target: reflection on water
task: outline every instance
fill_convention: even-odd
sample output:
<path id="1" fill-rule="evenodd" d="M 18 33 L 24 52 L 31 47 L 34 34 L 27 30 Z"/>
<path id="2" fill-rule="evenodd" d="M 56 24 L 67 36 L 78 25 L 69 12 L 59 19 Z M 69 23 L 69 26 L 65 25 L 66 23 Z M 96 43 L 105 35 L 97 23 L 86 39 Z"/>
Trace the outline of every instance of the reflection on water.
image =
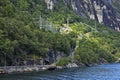
<path id="1" fill-rule="evenodd" d="M 65 69 L 58 70 L 52 71 L 45 71 L 37 72 L 37 73 L 35 72 L 31 73 L 17 74 L 1 75 L 0 76 L 0 80 L 120 80 L 120 64 L 106 64 L 108 65 L 103 65 L 92 67 L 83 67 L 79 68 Z"/>

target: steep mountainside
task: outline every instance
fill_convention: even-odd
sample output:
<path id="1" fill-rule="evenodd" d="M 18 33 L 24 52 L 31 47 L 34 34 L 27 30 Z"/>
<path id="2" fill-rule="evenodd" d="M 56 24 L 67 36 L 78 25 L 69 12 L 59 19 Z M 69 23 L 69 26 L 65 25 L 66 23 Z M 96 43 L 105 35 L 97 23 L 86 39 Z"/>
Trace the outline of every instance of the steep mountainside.
<path id="1" fill-rule="evenodd" d="M 110 3 L 100 0 L 99 1 L 95 0 L 89 0 L 91 1 L 85 0 L 0 0 L 0 66 L 9 65 L 13 65 L 11 66 L 18 65 L 23 65 L 44 64 L 50 64 L 55 63 L 58 65 L 66 65 L 69 63 L 83 64 L 87 65 L 95 63 L 112 62 L 114 62 L 119 56 L 120 58 L 120 33 L 114 30 L 109 28 L 104 25 L 97 22 L 98 21 L 103 23 L 115 29 L 119 30 L 118 26 L 116 25 L 119 25 L 118 20 L 119 20 L 117 16 L 119 16 L 119 9 L 117 6 L 120 4 L 115 2 L 112 4 L 110 1 Z M 105 9 L 109 9 L 109 13 L 108 11 L 107 14 Z M 91 19 L 96 19 L 97 21 L 96 21 Z M 116 6 L 110 6 L 113 5 L 113 4 Z M 108 21 L 109 22 L 104 22 L 104 21 Z"/>
<path id="2" fill-rule="evenodd" d="M 120 2 L 119 0 L 60 0 L 63 1 L 65 5 L 72 9 L 74 10 L 72 11 L 74 11 L 81 16 L 85 18 L 88 18 L 93 19 L 99 22 L 100 23 L 105 24 L 105 25 L 118 31 L 120 31 L 120 12 L 119 14 L 120 10 L 119 8 Z M 53 5 L 53 7 L 48 8 L 50 9 L 54 9 L 54 6 L 58 1 L 59 3 L 59 0 L 50 0 L 46 0 L 46 2 L 48 1 L 48 3 L 49 1 L 52 7 Z M 52 3 L 53 1 L 53 4 L 51 4 Z"/>

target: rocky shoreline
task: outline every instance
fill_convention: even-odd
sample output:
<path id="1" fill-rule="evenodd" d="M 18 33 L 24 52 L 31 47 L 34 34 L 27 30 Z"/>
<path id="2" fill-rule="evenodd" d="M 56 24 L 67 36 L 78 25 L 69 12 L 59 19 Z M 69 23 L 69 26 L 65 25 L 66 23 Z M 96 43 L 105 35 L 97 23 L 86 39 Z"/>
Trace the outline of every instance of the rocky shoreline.
<path id="1" fill-rule="evenodd" d="M 103 63 L 97 64 L 99 63 L 89 64 L 82 64 L 82 63 L 78 65 L 75 63 L 69 63 L 65 66 L 61 66 L 51 65 L 39 65 L 25 66 L 12 66 L 0 67 L 0 74 L 14 74 L 19 73 L 32 72 L 36 72 L 48 70 L 53 70 L 64 69 L 75 68 L 84 66 L 88 67 L 95 66 L 102 64 L 106 64 L 108 63 Z M 119 62 L 114 62 L 117 63 Z"/>
<path id="2" fill-rule="evenodd" d="M 45 70 L 52 69 L 56 68 L 56 66 L 46 65 L 35 65 L 31 66 L 12 66 L 0 67 L 0 74 L 5 74 L 18 73 L 31 72 L 36 71 L 36 72 Z"/>
<path id="3" fill-rule="evenodd" d="M 33 72 L 33 71 L 38 72 L 38 71 L 45 71 L 45 70 L 57 70 L 57 69 L 65 69 L 66 68 L 80 67 L 81 66 L 74 63 L 68 63 L 66 66 L 56 66 L 56 65 L 36 65 L 34 66 L 34 65 L 33 66 L 6 66 L 6 67 L 0 67 L 0 74 L 14 74 L 14 73 L 25 73 L 25 72 Z M 81 65 L 82 66 L 82 65 Z"/>

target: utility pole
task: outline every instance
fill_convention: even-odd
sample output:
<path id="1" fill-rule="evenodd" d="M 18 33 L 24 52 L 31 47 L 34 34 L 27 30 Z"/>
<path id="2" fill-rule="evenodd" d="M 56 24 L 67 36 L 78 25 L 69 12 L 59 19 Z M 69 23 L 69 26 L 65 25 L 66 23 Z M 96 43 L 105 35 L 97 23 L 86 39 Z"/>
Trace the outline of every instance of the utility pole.
<path id="1" fill-rule="evenodd" d="M 5 55 L 5 65 L 4 65 L 6 68 L 6 52 Z"/>
<path id="2" fill-rule="evenodd" d="M 41 30 L 43 26 L 42 24 L 43 24 L 41 16 L 40 15 L 39 22 L 39 26 Z"/>
<path id="3" fill-rule="evenodd" d="M 6 72 L 7 72 L 7 66 L 6 57 L 6 53 L 4 53 L 5 59 L 4 67 Z"/>
<path id="4" fill-rule="evenodd" d="M 95 22 L 95 29 L 96 27 L 96 20 Z"/>
<path id="5" fill-rule="evenodd" d="M 69 18 L 67 18 L 67 27 L 69 27 Z"/>
<path id="6" fill-rule="evenodd" d="M 36 65 L 35 62 L 35 53 L 34 56 L 34 67 Z"/>

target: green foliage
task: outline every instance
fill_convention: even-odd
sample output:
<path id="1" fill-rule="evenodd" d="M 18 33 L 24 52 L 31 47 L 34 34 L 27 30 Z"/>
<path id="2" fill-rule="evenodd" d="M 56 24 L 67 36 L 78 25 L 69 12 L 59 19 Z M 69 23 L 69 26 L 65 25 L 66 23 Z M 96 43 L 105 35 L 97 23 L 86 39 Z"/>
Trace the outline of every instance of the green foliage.
<path id="1" fill-rule="evenodd" d="M 99 58 L 97 53 L 95 52 L 96 50 L 95 46 L 98 47 L 93 43 L 89 41 L 85 40 L 83 41 L 81 41 L 79 45 L 79 49 L 78 47 L 75 53 L 75 59 L 76 59 L 81 62 L 85 64 L 87 64 L 96 63 L 98 59 Z"/>
<path id="2" fill-rule="evenodd" d="M 71 63 L 71 58 L 67 57 L 63 57 L 65 58 L 61 58 L 61 59 L 57 61 L 56 65 L 61 66 L 65 66 L 69 63 Z"/>
<path id="3" fill-rule="evenodd" d="M 120 43 L 119 45 L 120 37 L 120 33 L 105 27 L 105 26 L 98 23 L 92 20 L 82 18 L 72 11 L 72 10 L 71 6 L 67 5 L 66 5 L 60 0 L 55 4 L 53 11 L 47 9 L 46 4 L 43 0 L 0 0 L 0 65 L 4 65 L 5 55 L 6 53 L 7 61 L 7 65 L 11 65 L 15 63 L 14 61 L 16 58 L 16 61 L 21 61 L 26 60 L 28 56 L 29 57 L 34 54 L 39 57 L 45 58 L 47 53 L 52 49 L 56 52 L 58 51 L 65 54 L 66 58 L 60 59 L 58 62 L 59 65 L 66 65 L 71 60 L 66 56 L 69 56 L 71 51 L 75 49 L 78 44 L 79 46 L 75 52 L 75 59 L 79 61 L 80 62 L 87 64 L 92 63 L 97 63 L 100 58 L 104 58 L 105 59 L 109 62 L 113 62 L 115 60 L 115 56 L 119 57 L 120 51 Z M 43 20 L 44 24 L 47 24 L 46 21 L 52 22 L 55 26 L 54 27 L 50 29 L 59 29 L 61 24 L 66 24 L 67 17 L 68 19 L 69 17 L 69 25 L 72 30 L 69 34 L 62 34 L 58 32 L 52 33 L 52 31 L 48 30 L 47 32 L 44 27 L 40 30 L 39 28 L 40 24 L 38 23 L 40 15 L 42 15 Z M 76 42 L 79 41 L 78 43 Z"/>
<path id="4" fill-rule="evenodd" d="M 75 54 L 75 59 L 79 60 L 78 61 L 83 63 L 86 64 L 96 63 L 99 62 L 100 59 L 104 59 L 108 61 L 108 62 L 112 62 L 116 61 L 117 58 L 112 54 L 111 53 L 110 51 L 106 50 L 105 46 L 103 49 L 103 45 L 101 49 L 99 45 L 101 44 L 94 42 L 96 41 L 92 41 L 92 42 L 85 39 L 82 39 L 80 42 L 79 46 L 76 51 Z"/>
<path id="5" fill-rule="evenodd" d="M 101 49 L 101 51 L 99 48 L 98 53 L 99 57 L 104 59 L 108 61 L 109 62 L 115 62 L 117 59 L 115 56 Z"/>

